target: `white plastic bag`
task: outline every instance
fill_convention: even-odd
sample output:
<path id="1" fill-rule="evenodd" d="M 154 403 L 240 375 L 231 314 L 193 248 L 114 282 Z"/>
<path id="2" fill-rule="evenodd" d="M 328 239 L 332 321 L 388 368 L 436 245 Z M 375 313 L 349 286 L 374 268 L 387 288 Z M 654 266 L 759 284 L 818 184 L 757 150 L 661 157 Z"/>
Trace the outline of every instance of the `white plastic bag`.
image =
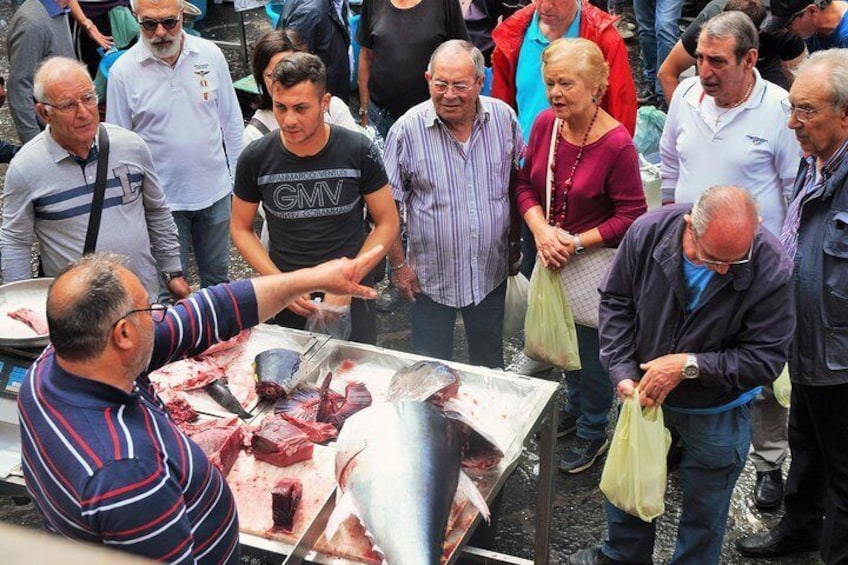
<path id="1" fill-rule="evenodd" d="M 788 364 L 785 364 L 783 369 L 779 376 L 772 384 L 774 396 L 778 404 L 786 408 L 790 407 L 792 385 L 789 377 Z"/>
<path id="2" fill-rule="evenodd" d="M 525 320 L 525 341 L 524 354 L 533 359 L 566 370 L 579 370 L 581 366 L 575 325 L 570 304 L 559 274 L 549 270 L 537 259 L 531 278 L 527 314 Z"/>
<path id="3" fill-rule="evenodd" d="M 508 277 L 504 309 L 503 332 L 503 337 L 506 339 L 516 336 L 524 327 L 525 318 L 527 310 L 529 288 L 530 284 L 527 278 L 520 273 L 516 275 Z"/>
<path id="4" fill-rule="evenodd" d="M 341 306 L 331 306 L 317 301 L 318 312 L 308 318 L 305 329 L 307 331 L 329 335 L 333 338 L 343 340 L 348 340 L 352 330 L 352 323 L 349 305 Z"/>

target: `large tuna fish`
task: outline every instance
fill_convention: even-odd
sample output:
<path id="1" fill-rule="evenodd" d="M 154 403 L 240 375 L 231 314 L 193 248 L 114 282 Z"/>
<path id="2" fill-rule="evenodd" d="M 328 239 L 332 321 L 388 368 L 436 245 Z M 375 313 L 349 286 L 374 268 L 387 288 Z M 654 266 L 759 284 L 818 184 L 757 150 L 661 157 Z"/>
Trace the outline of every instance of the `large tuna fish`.
<path id="1" fill-rule="evenodd" d="M 389 565 L 440 564 L 448 520 L 455 497 L 470 500 L 488 520 L 488 509 L 480 493 L 460 468 L 460 436 L 453 423 L 437 408 L 426 402 L 404 401 L 373 405 L 350 417 L 339 435 L 336 447 L 335 471 L 340 493 L 335 510 L 326 527 L 326 539 L 331 539 L 343 521 L 353 514 L 359 519 L 374 547 Z"/>

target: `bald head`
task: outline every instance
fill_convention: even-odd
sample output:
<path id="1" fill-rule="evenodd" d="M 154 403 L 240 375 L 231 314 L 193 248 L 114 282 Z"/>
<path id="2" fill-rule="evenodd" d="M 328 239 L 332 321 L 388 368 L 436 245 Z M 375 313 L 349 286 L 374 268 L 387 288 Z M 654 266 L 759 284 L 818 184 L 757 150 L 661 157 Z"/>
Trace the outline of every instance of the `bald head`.
<path id="1" fill-rule="evenodd" d="M 702 237 L 710 227 L 719 227 L 724 231 L 751 239 L 759 226 L 759 214 L 757 205 L 750 193 L 741 187 L 729 186 L 715 186 L 708 189 L 701 195 L 695 203 L 691 213 L 692 227 L 698 237 Z"/>
<path id="2" fill-rule="evenodd" d="M 123 257 L 111 254 L 91 254 L 84 257 L 68 266 L 52 283 L 49 290 L 47 304 L 47 315 L 51 341 L 58 355 L 72 361 L 83 361 L 91 359 L 102 353 L 107 344 L 114 322 L 133 306 L 128 286 L 134 281 L 140 285 L 136 278 L 123 265 Z"/>

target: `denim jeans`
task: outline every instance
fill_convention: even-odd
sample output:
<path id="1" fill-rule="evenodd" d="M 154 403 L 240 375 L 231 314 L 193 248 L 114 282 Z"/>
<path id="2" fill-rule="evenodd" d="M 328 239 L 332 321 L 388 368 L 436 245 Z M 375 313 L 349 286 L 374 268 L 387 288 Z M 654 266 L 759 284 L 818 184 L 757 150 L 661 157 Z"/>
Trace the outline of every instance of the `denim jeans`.
<path id="1" fill-rule="evenodd" d="M 681 14 L 684 0 L 634 0 L 634 12 L 637 25 L 637 32 L 644 65 L 643 75 L 646 83 L 654 88 L 657 94 L 662 94 L 661 87 L 656 79 L 657 70 L 665 60 L 680 36 L 678 24 Z"/>
<path id="2" fill-rule="evenodd" d="M 385 139 L 389 130 L 396 120 L 384 109 L 380 107 L 371 100 L 368 109 L 368 123 L 374 126 L 385 141 Z"/>
<path id="3" fill-rule="evenodd" d="M 410 308 L 413 351 L 418 354 L 452 361 L 453 353 L 453 336 L 457 310 L 462 314 L 468 343 L 469 360 L 470 364 L 494 368 L 503 368 L 503 338 L 502 338 L 506 281 L 505 279 L 497 288 L 490 293 L 477 305 L 470 305 L 459 309 L 439 304 L 422 293 L 418 294 Z"/>
<path id="4" fill-rule="evenodd" d="M 567 386 L 566 399 L 560 419 L 577 416 L 577 437 L 593 440 L 605 438 L 613 397 L 613 386 L 608 373 L 601 364 L 599 358 L 599 338 L 597 329 L 576 324 L 578 345 L 582 367 L 580 371 L 566 371 L 565 376 Z"/>
<path id="5" fill-rule="evenodd" d="M 229 225 L 231 209 L 231 196 L 228 195 L 205 209 L 194 211 L 174 211 L 172 214 L 178 229 L 182 269 L 187 270 L 189 247 L 193 248 L 198 270 L 200 284 L 203 288 L 228 281 L 229 257 Z"/>
<path id="6" fill-rule="evenodd" d="M 690 415 L 674 412 L 668 409 L 663 410 L 666 428 L 679 433 L 684 447 L 679 471 L 683 489 L 683 500 L 676 547 L 670 564 L 718 564 L 725 532 L 730 502 L 734 487 L 744 466 L 751 438 L 750 405 L 746 404 L 717 414 L 709 415 Z M 623 561 L 651 562 L 655 536 L 656 520 L 647 523 L 616 508 L 606 502 L 608 537 L 602 547 L 603 553 L 610 558 Z"/>

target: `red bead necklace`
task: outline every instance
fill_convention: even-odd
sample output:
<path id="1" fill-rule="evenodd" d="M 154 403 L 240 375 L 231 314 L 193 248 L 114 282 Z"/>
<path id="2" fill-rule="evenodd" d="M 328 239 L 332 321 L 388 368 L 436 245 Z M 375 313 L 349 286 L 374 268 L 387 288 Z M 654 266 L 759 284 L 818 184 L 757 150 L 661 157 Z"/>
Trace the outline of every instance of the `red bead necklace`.
<path id="1" fill-rule="evenodd" d="M 558 154 L 560 143 L 562 139 L 562 132 L 564 125 L 564 121 L 561 121 L 558 133 L 556 137 L 552 159 L 550 164 L 552 175 L 551 204 L 550 208 L 552 211 L 549 221 L 550 225 L 564 228 L 567 194 L 572 187 L 575 173 L 582 159 L 585 146 L 599 112 L 599 107 L 597 104 L 593 115 L 579 147 L 578 152 L 568 177 L 563 183 L 562 196 L 558 208 L 556 205 L 556 175 L 558 160 Z"/>

